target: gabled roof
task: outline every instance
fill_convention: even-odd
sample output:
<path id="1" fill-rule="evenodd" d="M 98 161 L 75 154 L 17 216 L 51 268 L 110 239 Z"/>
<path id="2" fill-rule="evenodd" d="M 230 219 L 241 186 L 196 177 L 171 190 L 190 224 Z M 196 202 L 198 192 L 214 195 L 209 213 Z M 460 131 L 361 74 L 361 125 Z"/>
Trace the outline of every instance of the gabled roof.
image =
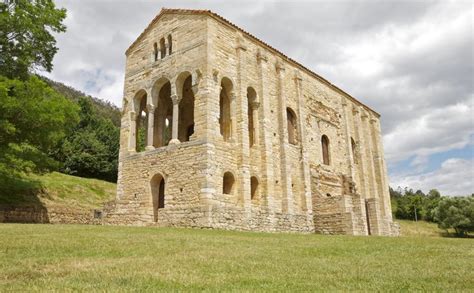
<path id="1" fill-rule="evenodd" d="M 376 115 L 380 118 L 380 114 L 375 111 L 352 96 L 319 75 L 298 62 L 292 59 L 273 47 L 263 41 L 217 14 L 209 10 L 176 9 L 172 9 L 162 8 L 160 12 L 129 47 L 124 54 L 128 55 L 133 48 L 161 17 L 166 14 L 180 14 L 201 15 L 205 15 L 210 17 L 241 32 L 251 39 L 252 39 L 270 51 L 278 55 L 283 59 L 310 75 L 317 79 L 331 88 L 345 96 L 357 104 L 362 106 Z"/>

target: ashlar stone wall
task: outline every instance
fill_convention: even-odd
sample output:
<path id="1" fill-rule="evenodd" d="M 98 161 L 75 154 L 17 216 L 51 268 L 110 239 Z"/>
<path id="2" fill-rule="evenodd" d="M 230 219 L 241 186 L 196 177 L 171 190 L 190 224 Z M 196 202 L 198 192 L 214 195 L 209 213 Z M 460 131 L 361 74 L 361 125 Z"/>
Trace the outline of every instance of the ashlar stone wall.
<path id="1" fill-rule="evenodd" d="M 180 226 L 265 231 L 290 231 L 364 235 L 394 235 L 398 233 L 392 222 L 386 170 L 381 139 L 379 115 L 324 79 L 217 15 L 209 11 L 163 9 L 126 52 L 127 57 L 121 134 L 117 201 L 106 213 L 105 222 L 112 224 Z"/>

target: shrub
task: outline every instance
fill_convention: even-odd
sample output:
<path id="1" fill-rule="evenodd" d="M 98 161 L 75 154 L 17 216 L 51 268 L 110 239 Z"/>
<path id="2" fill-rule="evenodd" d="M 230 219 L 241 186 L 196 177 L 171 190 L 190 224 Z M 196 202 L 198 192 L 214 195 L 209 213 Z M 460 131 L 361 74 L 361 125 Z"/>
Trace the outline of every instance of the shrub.
<path id="1" fill-rule="evenodd" d="M 437 208 L 435 208 L 434 213 L 434 217 L 439 227 L 446 230 L 450 228 L 454 229 L 457 236 L 466 236 L 466 234 L 474 231 L 474 197 L 472 196 L 470 197 L 452 197 L 454 198 L 447 197 L 443 198 L 439 203 Z"/>

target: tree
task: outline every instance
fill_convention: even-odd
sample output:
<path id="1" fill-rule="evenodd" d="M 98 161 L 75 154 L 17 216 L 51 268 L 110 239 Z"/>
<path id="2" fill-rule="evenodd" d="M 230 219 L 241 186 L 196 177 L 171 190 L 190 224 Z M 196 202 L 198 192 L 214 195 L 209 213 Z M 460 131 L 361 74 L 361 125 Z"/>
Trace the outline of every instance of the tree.
<path id="1" fill-rule="evenodd" d="M 438 226 L 443 229 L 447 229 L 451 228 L 455 230 L 456 235 L 460 236 L 464 236 L 470 232 L 474 232 L 474 197 L 456 197 L 452 198 L 448 197 L 444 197 L 439 203 L 438 207 L 435 208 L 434 215 L 435 220 L 438 222 Z"/>
<path id="2" fill-rule="evenodd" d="M 392 208 L 394 216 L 399 219 L 424 220 L 434 222 L 433 211 L 440 201 L 441 195 L 436 189 L 430 190 L 428 194 L 425 195 L 420 189 L 415 192 L 411 189 L 405 188 L 403 191 L 400 187 L 396 190 L 390 188 L 390 192 L 392 203 Z"/>
<path id="3" fill-rule="evenodd" d="M 56 46 L 56 41 L 52 33 L 64 32 L 66 28 L 62 23 L 66 16 L 66 9 L 56 9 L 53 0 L 4 0 L 0 5 L 0 70 L 1 74 L 11 79 L 17 79 L 26 80 L 31 69 L 40 68 L 49 72 L 53 69 L 52 60 L 58 49 Z"/>
<path id="4" fill-rule="evenodd" d="M 65 173 L 85 177 L 90 177 L 112 181 L 116 181 L 118 169 L 119 135 L 119 127 L 114 125 L 111 119 L 102 117 L 94 107 L 90 99 L 86 97 L 79 98 L 80 113 L 79 111 L 80 120 L 72 133 L 61 141 L 53 154 L 54 158 L 61 162 L 61 166 L 60 170 Z"/>
<path id="5" fill-rule="evenodd" d="M 57 143 L 70 132 L 78 120 L 77 107 L 73 103 L 54 91 L 43 82 L 33 75 L 26 81 L 13 80 L 0 76 L 0 175 L 11 176 L 21 172 L 40 172 L 56 167 L 55 162 L 47 155 Z"/>

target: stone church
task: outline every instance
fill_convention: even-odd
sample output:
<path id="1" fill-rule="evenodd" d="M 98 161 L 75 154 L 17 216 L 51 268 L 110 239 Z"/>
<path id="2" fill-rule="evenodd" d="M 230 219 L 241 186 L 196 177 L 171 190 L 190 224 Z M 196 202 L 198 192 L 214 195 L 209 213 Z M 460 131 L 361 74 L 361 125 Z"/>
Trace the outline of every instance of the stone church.
<path id="1" fill-rule="evenodd" d="M 121 131 L 117 198 L 103 219 L 109 224 L 170 226 L 265 231 L 311 232 L 327 234 L 375 235 L 398 235 L 398 226 L 392 220 L 387 174 L 382 145 L 379 114 L 336 86 L 271 46 L 211 11 L 202 10 L 162 9 L 126 51 L 126 67 Z"/>

